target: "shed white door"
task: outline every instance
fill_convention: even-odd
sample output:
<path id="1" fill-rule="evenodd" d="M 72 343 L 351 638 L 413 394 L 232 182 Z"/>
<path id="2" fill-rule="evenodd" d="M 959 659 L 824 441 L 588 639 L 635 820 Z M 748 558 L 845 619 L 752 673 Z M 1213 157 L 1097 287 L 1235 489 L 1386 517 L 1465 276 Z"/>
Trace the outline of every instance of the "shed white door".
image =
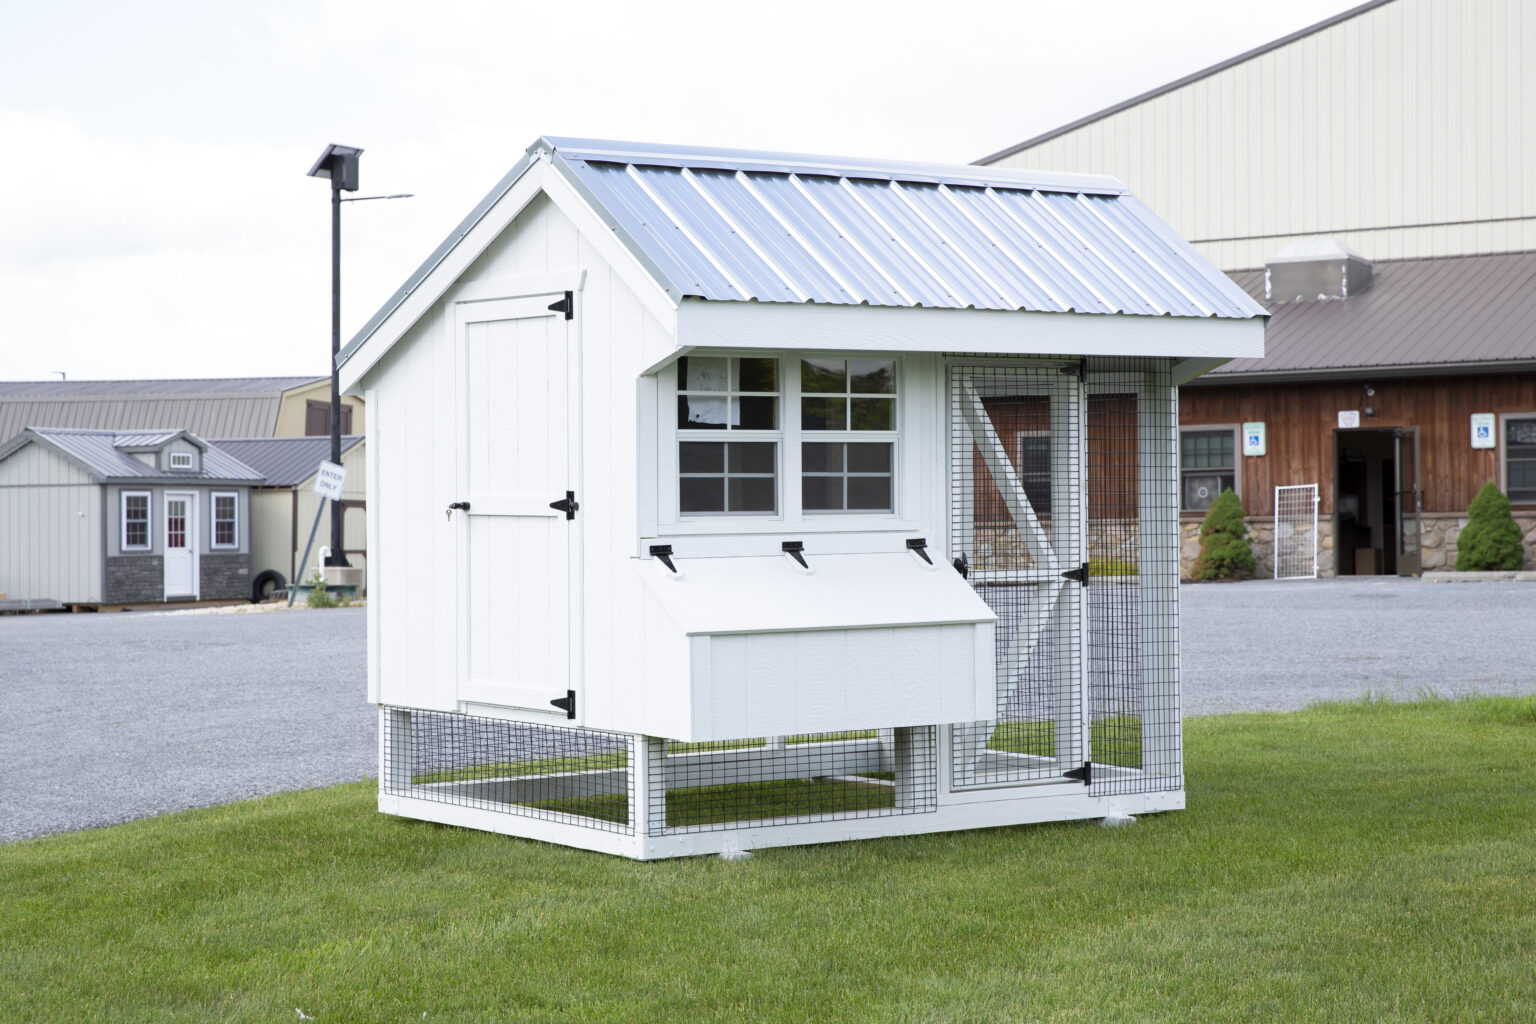
<path id="1" fill-rule="evenodd" d="M 457 315 L 459 390 L 463 403 L 460 501 L 469 503 L 460 527 L 460 700 L 560 714 L 550 703 L 577 689 L 572 653 L 579 636 L 572 611 L 581 519 L 550 507 L 577 487 L 574 386 L 578 361 L 571 322 L 547 307 L 563 297 L 555 295 L 460 304 Z"/>
<path id="2" fill-rule="evenodd" d="M 164 548 L 164 597 L 197 597 L 196 550 L 196 493 L 166 493 L 165 498 Z"/>

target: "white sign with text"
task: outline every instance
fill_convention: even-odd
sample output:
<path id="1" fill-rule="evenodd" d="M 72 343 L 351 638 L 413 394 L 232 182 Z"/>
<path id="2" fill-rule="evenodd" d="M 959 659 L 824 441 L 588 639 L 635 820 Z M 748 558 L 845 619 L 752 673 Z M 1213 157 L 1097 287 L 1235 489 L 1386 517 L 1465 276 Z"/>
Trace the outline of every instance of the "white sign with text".
<path id="1" fill-rule="evenodd" d="M 346 476 L 346 470 L 343 466 L 327 461 L 322 461 L 317 470 L 314 492 L 332 501 L 340 501 Z"/>

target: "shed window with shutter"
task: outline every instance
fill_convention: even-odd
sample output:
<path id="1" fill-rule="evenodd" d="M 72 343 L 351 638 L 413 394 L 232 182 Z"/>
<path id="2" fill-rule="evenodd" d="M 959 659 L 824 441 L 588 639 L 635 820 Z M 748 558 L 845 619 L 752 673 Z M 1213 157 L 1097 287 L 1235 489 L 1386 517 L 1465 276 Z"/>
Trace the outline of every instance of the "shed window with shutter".
<path id="1" fill-rule="evenodd" d="M 1504 461 L 1506 493 L 1511 502 L 1522 504 L 1536 504 L 1536 415 L 1506 417 L 1504 423 Z"/>
<path id="2" fill-rule="evenodd" d="M 306 416 L 305 435 L 310 436 L 329 436 L 331 432 L 330 419 L 331 403 L 310 400 L 306 401 Z M 348 435 L 352 434 L 352 407 L 343 403 L 340 409 L 341 419 L 341 434 Z"/>

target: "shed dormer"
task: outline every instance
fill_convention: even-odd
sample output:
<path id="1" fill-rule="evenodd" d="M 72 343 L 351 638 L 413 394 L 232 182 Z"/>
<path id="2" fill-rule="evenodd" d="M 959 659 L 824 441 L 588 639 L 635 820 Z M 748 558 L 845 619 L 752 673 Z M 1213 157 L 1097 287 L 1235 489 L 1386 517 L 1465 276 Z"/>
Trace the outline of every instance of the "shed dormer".
<path id="1" fill-rule="evenodd" d="M 202 471 L 206 445 L 199 439 L 185 431 L 160 431 L 120 435 L 112 442 L 114 446 L 150 468 L 169 475 L 199 475 Z"/>

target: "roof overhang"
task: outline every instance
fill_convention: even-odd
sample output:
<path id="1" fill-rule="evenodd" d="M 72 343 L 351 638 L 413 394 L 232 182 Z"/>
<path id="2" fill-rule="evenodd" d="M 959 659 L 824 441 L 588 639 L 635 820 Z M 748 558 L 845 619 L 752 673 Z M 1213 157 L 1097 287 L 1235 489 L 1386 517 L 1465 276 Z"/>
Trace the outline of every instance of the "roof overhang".
<path id="1" fill-rule="evenodd" d="M 1470 376 L 1521 373 L 1536 373 L 1536 360 L 1508 360 L 1502 361 L 1338 367 L 1296 370 L 1222 372 L 1208 374 L 1188 383 L 1200 387 L 1251 384 L 1273 384 L 1319 382 L 1361 379 L 1402 379 L 1447 376 Z"/>

